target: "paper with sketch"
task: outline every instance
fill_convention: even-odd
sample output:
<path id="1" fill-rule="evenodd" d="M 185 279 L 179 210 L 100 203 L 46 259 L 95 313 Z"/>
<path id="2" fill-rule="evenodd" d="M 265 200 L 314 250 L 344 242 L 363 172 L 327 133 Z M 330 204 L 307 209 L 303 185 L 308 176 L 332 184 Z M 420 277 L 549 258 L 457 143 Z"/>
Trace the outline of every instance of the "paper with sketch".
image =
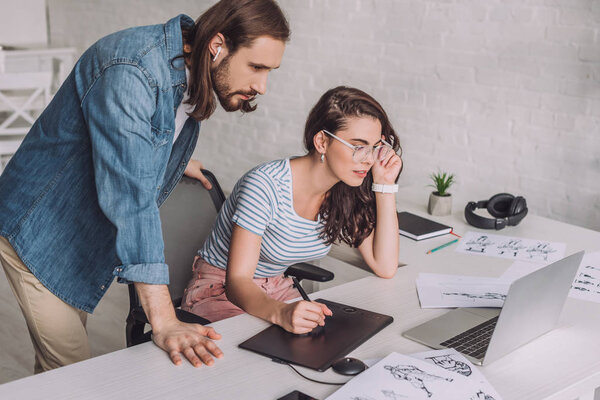
<path id="1" fill-rule="evenodd" d="M 594 253 L 586 253 L 584 256 L 577 272 L 569 294 L 569 297 L 600 303 L 600 252 L 596 252 Z"/>
<path id="2" fill-rule="evenodd" d="M 420 273 L 416 280 L 417 291 L 420 302 L 422 308 L 478 307 L 502 307 L 510 286 L 510 281 L 497 278 L 453 275 L 424 273 Z"/>
<path id="3" fill-rule="evenodd" d="M 398 399 L 463 400 L 478 399 L 471 394 L 476 393 L 479 385 L 476 381 L 421 360 L 397 353 L 392 353 L 379 362 L 355 377 L 325 400 L 391 400 Z"/>
<path id="4" fill-rule="evenodd" d="M 565 243 L 552 242 L 504 236 L 478 232 L 469 231 L 463 237 L 454 251 L 464 253 L 491 256 L 532 262 L 549 263 L 556 261 L 563 258 L 566 247 Z"/>
<path id="5" fill-rule="evenodd" d="M 410 357 L 416 358 L 436 365 L 452 372 L 459 374 L 477 382 L 478 386 L 477 390 L 469 399 L 501 400 L 501 397 L 480 371 L 469 361 L 464 356 L 453 349 L 443 349 L 441 350 L 433 350 L 425 352 L 410 354 Z"/>
<path id="6" fill-rule="evenodd" d="M 600 251 L 593 253 L 586 253 L 583 258 L 575 277 L 570 290 L 569 297 L 600 303 Z M 548 264 L 538 264 L 522 262 L 515 262 L 507 269 L 501 277 L 506 280 L 513 281 L 519 278 L 537 270 Z"/>

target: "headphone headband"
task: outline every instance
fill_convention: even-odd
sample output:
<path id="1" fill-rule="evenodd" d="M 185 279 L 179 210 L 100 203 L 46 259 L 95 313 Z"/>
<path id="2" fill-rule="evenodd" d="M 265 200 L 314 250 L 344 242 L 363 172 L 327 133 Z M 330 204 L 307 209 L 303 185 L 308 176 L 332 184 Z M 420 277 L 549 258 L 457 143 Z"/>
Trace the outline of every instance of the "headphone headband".
<path id="1" fill-rule="evenodd" d="M 468 223 L 476 227 L 484 229 L 491 229 L 500 230 L 507 226 L 514 226 L 518 225 L 528 212 L 526 201 L 523 197 L 519 196 L 516 197 L 507 193 L 501 193 L 491 197 L 489 200 L 483 200 L 476 202 L 472 201 L 467 204 L 464 211 L 465 217 Z M 486 208 L 494 218 L 490 218 L 477 215 L 474 211 L 479 208 Z"/>

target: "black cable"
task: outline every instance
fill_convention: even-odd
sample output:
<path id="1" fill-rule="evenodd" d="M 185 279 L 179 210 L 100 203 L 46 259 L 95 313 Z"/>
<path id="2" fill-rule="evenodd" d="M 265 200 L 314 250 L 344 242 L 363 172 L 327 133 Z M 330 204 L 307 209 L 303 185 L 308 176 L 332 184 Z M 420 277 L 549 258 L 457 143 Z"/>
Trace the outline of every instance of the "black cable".
<path id="1" fill-rule="evenodd" d="M 289 366 L 290 368 L 303 378 L 313 382 L 321 384 L 334 385 L 341 386 L 346 384 L 348 382 L 342 382 L 338 383 L 332 382 L 326 382 L 313 379 L 308 377 L 304 375 L 295 368 L 290 364 L 284 361 L 277 359 L 272 359 L 272 361 Z"/>

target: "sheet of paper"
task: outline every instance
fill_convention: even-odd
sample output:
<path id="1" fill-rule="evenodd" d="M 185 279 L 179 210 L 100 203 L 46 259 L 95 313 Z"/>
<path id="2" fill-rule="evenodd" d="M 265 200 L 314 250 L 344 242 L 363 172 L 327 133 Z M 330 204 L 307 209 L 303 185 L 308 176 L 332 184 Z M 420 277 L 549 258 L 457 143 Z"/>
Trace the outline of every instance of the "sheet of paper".
<path id="1" fill-rule="evenodd" d="M 459 242 L 455 251 L 468 254 L 473 254 L 491 256 L 523 261 L 543 263 L 547 264 L 558 260 L 564 257 L 566 247 L 565 243 L 543 241 L 498 235 L 479 232 L 468 231 Z"/>
<path id="2" fill-rule="evenodd" d="M 397 353 L 392 353 L 351 380 L 325 400 L 394 400 L 398 399 L 463 400 L 480 400 L 476 397 L 472 397 L 473 393 L 477 393 L 479 384 L 476 380 L 472 380 L 433 364 L 421 360 Z"/>
<path id="3" fill-rule="evenodd" d="M 475 366 L 464 356 L 453 349 L 444 349 L 440 350 L 433 350 L 425 352 L 410 354 L 410 357 L 416 358 L 436 365 L 450 371 L 464 376 L 478 383 L 478 390 L 468 399 L 495 400 L 501 400 L 501 397 L 476 366 Z"/>
<path id="4" fill-rule="evenodd" d="M 533 263 L 520 261 L 516 261 L 499 277 L 508 281 L 512 282 L 549 264 L 546 263 Z"/>
<path id="5" fill-rule="evenodd" d="M 569 294 L 569 297 L 600 303 L 600 252 L 596 252 L 594 253 L 587 253 L 585 254 L 577 272 Z"/>
<path id="6" fill-rule="evenodd" d="M 583 258 L 575 277 L 570 290 L 569 297 L 600 303 L 600 251 L 593 253 L 586 253 Z M 504 272 L 501 278 L 509 281 L 513 281 L 519 278 L 537 270 L 548 264 L 538 264 L 523 262 L 515 262 Z"/>
<path id="7" fill-rule="evenodd" d="M 510 286 L 510 281 L 498 278 L 469 276 L 420 273 L 416 280 L 417 290 L 420 302 L 422 308 L 478 307 L 502 307 L 507 293 Z"/>

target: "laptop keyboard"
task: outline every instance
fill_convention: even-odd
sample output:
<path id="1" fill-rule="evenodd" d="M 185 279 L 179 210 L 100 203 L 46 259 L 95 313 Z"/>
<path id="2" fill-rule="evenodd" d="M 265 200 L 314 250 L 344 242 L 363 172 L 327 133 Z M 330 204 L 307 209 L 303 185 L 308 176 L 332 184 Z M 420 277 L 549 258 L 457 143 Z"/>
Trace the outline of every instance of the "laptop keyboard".
<path id="1" fill-rule="evenodd" d="M 498 319 L 498 316 L 488 320 L 483 323 L 472 328 L 439 344 L 449 348 L 453 348 L 459 352 L 463 353 L 478 359 L 482 358 L 487 350 L 489 344 Z"/>

